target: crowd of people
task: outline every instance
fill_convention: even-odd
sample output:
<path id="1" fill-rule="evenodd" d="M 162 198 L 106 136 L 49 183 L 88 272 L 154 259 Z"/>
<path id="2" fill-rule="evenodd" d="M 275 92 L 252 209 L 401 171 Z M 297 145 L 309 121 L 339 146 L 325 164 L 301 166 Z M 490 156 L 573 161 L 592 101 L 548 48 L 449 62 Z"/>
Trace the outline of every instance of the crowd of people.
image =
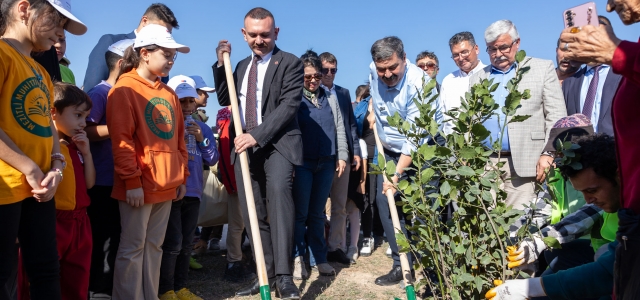
<path id="1" fill-rule="evenodd" d="M 223 226 L 198 228 L 199 209 L 208 176 L 218 176 L 228 194 L 227 258 L 224 279 L 247 284 L 236 296 L 259 295 L 260 287 L 253 261 L 243 261 L 242 240 L 260 237 L 269 286 L 281 299 L 301 299 L 297 281 L 307 279 L 311 270 L 328 277 L 337 274 L 330 262 L 348 266 L 388 241 L 387 255 L 394 259 L 389 273 L 375 279 L 375 285 L 394 286 L 403 280 L 399 251 L 386 192 L 392 190 L 398 203 L 402 201 L 396 185 L 402 180 L 411 181 L 415 172 L 410 154 L 417 148 L 386 119 L 396 114 L 412 123 L 420 113 L 414 99 L 423 92 L 423 82 L 436 79 L 440 63 L 435 53 L 423 50 L 412 63 L 406 56 L 402 40 L 392 35 L 372 43 L 369 82 L 356 88 L 353 103 L 348 89 L 335 84 L 339 61 L 332 53 L 308 50 L 299 57 L 275 46 L 279 31 L 271 11 L 257 6 L 245 15 L 242 33 L 251 51 L 235 66 L 232 83 L 227 81 L 223 56 L 232 52 L 228 40 L 220 40 L 216 49 L 217 61 L 212 65 L 214 88 L 199 76 L 169 75 L 178 53 L 189 53 L 190 47 L 176 42 L 170 33 L 180 25 L 168 6 L 156 2 L 145 11 L 136 30 L 128 34 L 104 34 L 91 52 L 82 90 L 77 87 L 66 56 L 66 32 L 82 36 L 88 28 L 73 15 L 69 0 L 0 0 L 0 103 L 7 106 L 0 113 L 0 219 L 4 229 L 0 237 L 0 299 L 201 299 L 188 288 L 189 268 L 203 268 L 191 255 L 218 249 Z M 469 31 L 454 34 L 449 41 L 451 57 L 458 67 L 431 91 L 439 133 L 422 141 L 445 146 L 445 137 L 456 129 L 448 112 L 459 107 L 470 87 L 488 78 L 499 86 L 491 96 L 503 107 L 508 96 L 507 87 L 519 68 L 527 68 L 518 89 L 529 90 L 530 99 L 522 102 L 517 114 L 530 116 L 526 121 L 509 123 L 490 162 L 501 165 L 506 204 L 520 210 L 539 200 L 534 187 L 543 180 L 557 155 L 558 139 L 579 145 L 547 187 L 556 197 L 554 206 L 541 210 L 547 220 L 542 229 L 507 252 L 510 268 L 527 271 L 537 276 L 507 281 L 487 293 L 487 299 L 633 299 L 640 297 L 638 243 L 640 165 L 635 159 L 637 124 L 638 67 L 640 44 L 617 39 L 607 17 L 599 16 L 599 25 L 565 29 L 556 43 L 556 62 L 530 57 L 516 62 L 521 38 L 513 21 L 499 20 L 487 27 L 483 35 L 490 65 L 479 60 L 480 46 Z M 638 0 L 614 0 L 607 5 L 626 24 L 640 22 Z M 500 139 L 501 121 L 508 117 L 500 109 L 482 124 L 490 131 L 486 146 Z M 381 157 L 397 165 L 388 182 L 368 169 Z M 214 91 L 221 106 L 212 129 L 203 108 Z M 251 230 L 246 193 L 253 192 L 259 232 Z M 247 153 L 251 191 L 245 191 L 239 153 Z M 396 207 L 404 235 L 413 216 Z M 232 119 L 231 103 L 237 96 L 240 120 Z M 546 238 L 555 238 L 562 249 L 548 249 Z M 380 139 L 384 153 L 377 153 L 376 138 Z M 239 120 L 243 133 L 233 130 Z M 237 95 L 229 95 L 233 84 Z"/>

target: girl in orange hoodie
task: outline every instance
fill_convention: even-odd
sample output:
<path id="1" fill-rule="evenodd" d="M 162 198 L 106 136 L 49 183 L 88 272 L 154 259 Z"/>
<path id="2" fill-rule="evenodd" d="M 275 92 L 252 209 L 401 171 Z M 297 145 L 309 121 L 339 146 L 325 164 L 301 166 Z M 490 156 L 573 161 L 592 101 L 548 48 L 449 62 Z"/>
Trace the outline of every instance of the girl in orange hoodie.
<path id="1" fill-rule="evenodd" d="M 167 76 L 174 63 L 177 52 L 188 53 L 190 48 L 175 42 L 166 28 L 152 23 L 140 30 L 132 47 L 127 49 L 123 58 L 122 74 L 109 93 L 107 103 L 107 125 L 111 136 L 115 170 L 112 197 L 119 200 L 122 232 L 114 269 L 114 279 L 112 299 L 157 299 L 162 248 L 171 207 L 171 200 L 182 199 L 186 191 L 185 183 L 188 175 L 188 156 L 184 140 L 184 121 L 178 97 L 172 89 L 160 81 L 160 77 Z"/>

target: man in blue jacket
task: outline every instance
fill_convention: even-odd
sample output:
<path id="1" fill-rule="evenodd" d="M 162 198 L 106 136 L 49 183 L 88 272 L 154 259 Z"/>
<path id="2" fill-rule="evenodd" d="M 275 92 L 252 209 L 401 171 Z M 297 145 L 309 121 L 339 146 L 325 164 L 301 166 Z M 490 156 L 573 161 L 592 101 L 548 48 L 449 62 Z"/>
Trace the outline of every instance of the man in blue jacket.
<path id="1" fill-rule="evenodd" d="M 138 32 L 144 27 L 149 24 L 157 24 L 166 27 L 171 32 L 173 28 L 179 29 L 178 22 L 173 13 L 167 6 L 161 3 L 154 3 L 147 8 L 141 19 L 138 28 L 127 34 L 106 34 L 101 37 L 96 45 L 91 52 L 88 60 L 88 64 L 83 85 L 83 89 L 87 91 L 99 84 L 102 80 L 106 80 L 109 76 L 109 71 L 106 63 L 105 56 L 109 46 L 120 40 L 129 39 L 135 39 Z M 163 78 L 163 82 L 167 82 L 169 78 Z"/>

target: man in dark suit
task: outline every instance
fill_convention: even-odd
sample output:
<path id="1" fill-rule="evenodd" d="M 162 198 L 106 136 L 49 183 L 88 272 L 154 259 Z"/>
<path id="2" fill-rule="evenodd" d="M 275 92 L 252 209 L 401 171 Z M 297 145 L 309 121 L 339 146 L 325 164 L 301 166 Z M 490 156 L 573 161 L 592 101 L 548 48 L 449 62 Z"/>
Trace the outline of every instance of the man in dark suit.
<path id="1" fill-rule="evenodd" d="M 291 274 L 294 220 L 295 213 L 292 192 L 292 185 L 294 165 L 302 165 L 302 139 L 296 116 L 302 98 L 303 76 L 303 67 L 301 62 L 296 56 L 280 50 L 275 44 L 279 30 L 275 25 L 274 17 L 268 10 L 258 7 L 249 11 L 245 17 L 242 32 L 252 52 L 250 56 L 239 62 L 233 74 L 238 93 L 239 111 L 245 133 L 236 137 L 234 129 L 229 133 L 234 142 L 230 160 L 234 165 L 243 217 L 249 235 L 260 234 L 270 286 L 274 287 L 282 299 L 300 299 L 300 292 L 294 284 Z M 250 230 L 246 199 L 240 162 L 236 158 L 242 151 L 247 151 L 252 185 L 260 232 L 256 234 Z M 214 78 L 220 106 L 228 106 L 231 102 L 223 64 L 223 52 L 231 53 L 231 47 L 227 40 L 221 40 L 217 48 L 218 61 L 213 67 Z M 259 284 L 256 278 L 249 286 L 238 291 L 235 295 L 242 296 L 259 294 Z"/>
<path id="2" fill-rule="evenodd" d="M 612 101 L 622 77 L 623 76 L 613 73 L 610 66 L 606 65 L 596 65 L 583 68 L 571 77 L 565 79 L 562 86 L 567 112 L 568 115 L 579 113 L 585 114 L 591 121 L 594 127 L 595 133 L 604 133 L 614 137 L 613 125 L 611 111 Z M 589 92 L 590 89 L 596 91 L 592 96 Z M 597 79 L 595 79 L 596 69 L 598 74 Z M 593 102 L 588 101 L 591 95 Z M 589 110 L 589 104 L 591 104 L 591 108 Z"/>
<path id="3" fill-rule="evenodd" d="M 568 115 L 579 113 L 586 115 L 591 121 L 596 133 L 603 133 L 614 137 L 614 134 L 611 110 L 613 98 L 616 93 L 622 77 L 621 75 L 613 73 L 612 69 L 609 65 L 601 64 L 588 64 L 572 76 L 564 80 L 562 87 Z M 604 26 L 611 26 L 609 20 L 603 16 L 599 16 L 599 23 Z"/>
<path id="4" fill-rule="evenodd" d="M 86 92 L 109 77 L 109 71 L 106 62 L 105 55 L 109 46 L 120 40 L 136 38 L 136 32 L 138 32 L 144 27 L 149 24 L 156 24 L 166 27 L 171 32 L 173 28 L 179 29 L 178 22 L 173 13 L 167 6 L 161 3 L 154 3 L 147 8 L 140 21 L 138 28 L 133 32 L 126 34 L 106 34 L 101 37 L 96 45 L 91 52 L 88 60 L 88 64 L 84 79 L 83 88 Z M 163 82 L 167 83 L 168 77 L 164 77 Z"/>
<path id="5" fill-rule="evenodd" d="M 347 249 L 344 244 L 346 232 L 346 209 L 349 180 L 351 171 L 357 171 L 361 163 L 361 154 L 357 132 L 357 127 L 350 96 L 349 90 L 334 84 L 335 76 L 337 72 L 337 60 L 335 56 L 327 51 L 319 55 L 322 65 L 322 86 L 329 95 L 337 98 L 342 116 L 348 143 L 349 157 L 348 165 L 352 165 L 352 168 L 346 168 L 343 174 L 339 177 L 337 172 L 334 178 L 330 194 L 331 202 L 331 206 L 330 233 L 328 239 L 328 251 L 327 260 L 333 262 L 338 262 L 349 265 L 354 253 L 358 255 L 357 246 L 351 248 L 350 255 L 346 255 L 342 249 Z"/>

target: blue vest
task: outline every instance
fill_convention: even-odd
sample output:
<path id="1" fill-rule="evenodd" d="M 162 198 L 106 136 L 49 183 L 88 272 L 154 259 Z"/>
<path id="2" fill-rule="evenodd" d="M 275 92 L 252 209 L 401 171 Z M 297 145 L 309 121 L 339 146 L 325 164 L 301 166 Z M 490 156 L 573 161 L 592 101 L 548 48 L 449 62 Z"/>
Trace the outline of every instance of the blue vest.
<path id="1" fill-rule="evenodd" d="M 302 135 L 303 151 L 303 155 L 304 159 L 318 159 L 321 157 L 336 155 L 336 128 L 332 111 L 326 95 L 320 87 L 318 102 L 320 107 L 316 108 L 310 101 L 303 96 L 298 112 L 298 121 Z"/>

